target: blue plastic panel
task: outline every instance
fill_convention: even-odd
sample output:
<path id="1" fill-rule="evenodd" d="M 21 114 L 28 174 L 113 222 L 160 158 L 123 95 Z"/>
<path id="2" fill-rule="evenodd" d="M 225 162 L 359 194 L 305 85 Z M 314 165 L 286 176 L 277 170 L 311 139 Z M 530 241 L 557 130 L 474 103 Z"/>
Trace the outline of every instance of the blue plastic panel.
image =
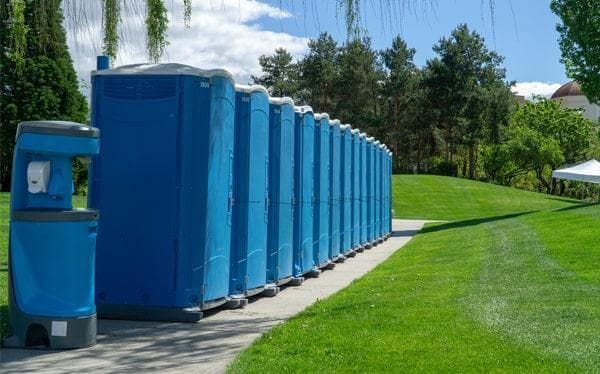
<path id="1" fill-rule="evenodd" d="M 162 75 L 126 74 L 112 75 L 108 72 L 92 78 L 92 124 L 102 130 L 102 153 L 92 162 L 89 205 L 101 210 L 97 248 L 97 303 L 103 304 L 166 307 L 188 307 L 227 296 L 229 289 L 230 247 L 233 189 L 234 93 L 232 81 L 224 76 L 203 77 L 192 75 Z"/>
<path id="2" fill-rule="evenodd" d="M 352 227 L 351 234 L 351 243 L 353 248 L 360 246 L 360 215 L 361 211 L 360 206 L 360 193 L 361 195 L 360 186 L 361 188 L 360 179 L 360 162 L 359 135 L 358 131 L 352 131 L 351 161 L 352 167 L 351 186 L 352 190 L 351 201 L 352 220 L 351 223 Z"/>
<path id="3" fill-rule="evenodd" d="M 55 317 L 74 317 L 91 315 L 96 312 L 94 300 L 94 260 L 97 221 L 63 222 L 34 222 L 12 221 L 10 227 L 10 237 L 11 253 L 10 253 L 12 284 L 16 302 L 24 313 L 36 316 Z"/>
<path id="4" fill-rule="evenodd" d="M 349 127 L 345 127 L 341 132 L 341 169 L 340 174 L 342 202 L 341 205 L 340 221 L 341 231 L 341 252 L 344 253 L 351 249 L 352 249 L 352 159 L 352 139 L 351 130 Z"/>
<path id="5" fill-rule="evenodd" d="M 314 156 L 314 205 L 313 228 L 313 247 L 316 266 L 323 266 L 328 262 L 329 258 L 329 156 L 329 120 L 326 116 L 319 119 L 315 119 Z"/>
<path id="6" fill-rule="evenodd" d="M 294 148 L 294 107 L 290 104 L 270 104 L 269 155 L 269 188 L 270 200 L 268 225 L 269 229 L 268 242 L 267 282 L 276 282 L 292 275 L 293 216 L 293 206 Z"/>
<path id="7" fill-rule="evenodd" d="M 361 136 L 359 140 L 359 145 L 360 159 L 359 163 L 360 165 L 359 170 L 360 168 L 360 244 L 362 245 L 367 243 L 367 165 L 366 142 L 366 136 Z"/>
<path id="8" fill-rule="evenodd" d="M 293 248 L 294 254 L 294 263 L 293 272 L 294 276 L 300 276 L 314 269 L 316 265 L 314 260 L 312 235 L 313 229 L 313 183 L 314 139 L 314 116 L 312 112 L 295 112 L 294 161 L 294 242 Z"/>
<path id="9" fill-rule="evenodd" d="M 268 200 L 269 120 L 268 96 L 261 91 L 248 92 L 236 91 L 235 139 L 234 156 L 235 161 L 234 174 L 234 191 L 233 226 L 231 238 L 231 252 L 230 295 L 239 294 L 251 289 L 264 286 L 266 282 L 267 244 Z"/>
<path id="10" fill-rule="evenodd" d="M 373 143 L 372 139 L 368 139 L 366 143 L 367 175 L 367 238 L 368 242 L 372 242 L 375 238 L 374 233 L 374 222 L 375 218 L 374 205 L 374 191 L 375 185 L 374 178 L 375 180 L 374 169 L 374 160 Z"/>
<path id="11" fill-rule="evenodd" d="M 341 198 L 340 193 L 340 189 L 341 185 L 340 180 L 340 126 L 338 121 L 334 121 L 330 129 L 330 180 L 330 194 L 329 239 L 329 255 L 330 259 L 336 258 L 340 253 L 340 225 L 341 221 L 340 214 L 340 203 Z"/>

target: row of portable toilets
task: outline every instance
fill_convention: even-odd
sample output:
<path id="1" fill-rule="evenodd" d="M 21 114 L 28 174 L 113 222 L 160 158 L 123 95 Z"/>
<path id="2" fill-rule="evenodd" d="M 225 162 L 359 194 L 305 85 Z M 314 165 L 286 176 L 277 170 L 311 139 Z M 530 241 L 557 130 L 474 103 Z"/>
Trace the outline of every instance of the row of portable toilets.
<path id="1" fill-rule="evenodd" d="M 307 106 L 297 107 L 290 98 L 271 98 L 262 86 L 237 86 L 225 70 L 202 70 L 179 64 L 135 65 L 95 71 L 92 76 L 92 125 L 101 131 L 101 153 L 92 159 L 88 206 L 100 210 L 96 262 L 96 301 L 99 317 L 180 321 L 194 321 L 202 317 L 202 311 L 219 306 L 236 307 L 245 305 L 249 296 L 260 294 L 274 296 L 283 284 L 298 284 L 365 248 L 370 248 L 388 237 L 391 231 L 391 152 L 382 143 L 324 114 L 316 114 Z"/>

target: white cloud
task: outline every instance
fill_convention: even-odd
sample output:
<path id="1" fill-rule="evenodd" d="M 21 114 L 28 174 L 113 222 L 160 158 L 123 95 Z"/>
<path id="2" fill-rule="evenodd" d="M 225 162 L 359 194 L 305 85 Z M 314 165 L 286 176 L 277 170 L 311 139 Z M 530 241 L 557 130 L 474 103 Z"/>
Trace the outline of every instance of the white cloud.
<path id="1" fill-rule="evenodd" d="M 192 17 L 189 28 L 185 28 L 183 18 L 182 1 L 175 1 L 169 10 L 168 49 L 161 62 L 177 62 L 201 68 L 224 68 L 231 72 L 239 83 L 249 83 L 251 75 L 261 73 L 257 58 L 263 54 L 272 54 L 277 47 L 284 47 L 297 58 L 306 53 L 308 39 L 283 32 L 275 32 L 263 29 L 260 24 L 260 20 L 265 18 L 280 19 L 291 17 L 290 13 L 262 2 L 250 0 L 205 0 L 193 2 Z M 79 78 L 88 83 L 90 71 L 95 69 L 96 56 L 101 54 L 102 44 L 101 15 L 100 2 L 93 2 L 86 10 L 87 20 L 74 26 L 69 12 L 78 1 L 66 1 L 65 7 L 69 46 Z M 127 8 L 123 18 L 123 26 L 120 31 L 121 40 L 119 53 L 114 65 L 118 65 L 147 62 L 143 21 L 139 14 Z"/>
<path id="2" fill-rule="evenodd" d="M 549 97 L 562 85 L 558 83 L 540 82 L 518 82 L 512 87 L 512 91 L 518 94 L 526 97 L 526 99 L 530 99 L 534 96 L 540 96 Z"/>

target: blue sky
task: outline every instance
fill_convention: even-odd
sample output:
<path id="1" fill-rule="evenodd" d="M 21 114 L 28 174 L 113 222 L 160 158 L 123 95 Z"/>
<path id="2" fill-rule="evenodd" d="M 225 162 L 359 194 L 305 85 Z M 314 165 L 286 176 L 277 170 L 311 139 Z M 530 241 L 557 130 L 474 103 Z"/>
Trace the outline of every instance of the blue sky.
<path id="1" fill-rule="evenodd" d="M 549 10 L 549 1 L 537 0 L 495 0 L 495 15 L 492 26 L 488 0 L 390 0 L 395 3 L 410 4 L 418 8 L 383 8 L 383 16 L 379 5 L 389 0 L 363 0 L 362 22 L 376 49 L 387 48 L 395 35 L 400 35 L 417 50 L 416 63 L 422 65 L 433 56 L 432 46 L 460 23 L 466 23 L 484 37 L 489 47 L 504 56 L 508 79 L 518 82 L 515 90 L 522 94 L 550 94 L 562 83 L 567 81 L 560 58 L 555 27 L 558 20 Z M 344 22 L 335 0 L 193 0 L 192 25 L 190 29 L 183 28 L 181 1 L 174 0 L 170 9 L 169 48 L 163 62 L 180 62 L 204 68 L 219 67 L 229 69 L 240 83 L 250 82 L 250 75 L 259 73 L 258 56 L 272 53 L 276 47 L 285 47 L 300 59 L 306 51 L 308 38 L 313 38 L 323 31 L 331 33 L 340 43 L 346 39 Z M 95 56 L 101 51 L 100 7 L 92 5 L 90 13 L 95 14 L 85 32 L 69 28 L 69 41 L 78 74 L 82 80 L 87 80 L 94 67 Z M 143 32 L 139 16 L 124 15 L 124 22 L 128 26 L 122 30 L 122 46 L 116 64 L 146 62 L 144 42 L 139 39 Z"/>

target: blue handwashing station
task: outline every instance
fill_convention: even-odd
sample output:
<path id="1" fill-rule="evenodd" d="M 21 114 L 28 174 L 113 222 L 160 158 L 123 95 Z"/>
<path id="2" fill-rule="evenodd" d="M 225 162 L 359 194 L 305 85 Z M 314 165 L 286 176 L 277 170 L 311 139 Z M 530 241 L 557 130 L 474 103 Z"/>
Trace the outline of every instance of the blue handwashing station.
<path id="1" fill-rule="evenodd" d="M 72 203 L 73 185 L 72 170 L 74 158 L 95 155 L 99 152 L 99 130 L 84 125 L 68 122 L 36 121 L 21 123 L 18 128 L 13 163 L 11 194 L 9 248 L 9 313 L 11 334 L 4 342 L 4 346 L 11 347 L 66 349 L 86 347 L 96 343 L 96 309 L 94 299 L 94 283 L 95 253 L 98 211 L 91 209 L 74 209 Z"/>

